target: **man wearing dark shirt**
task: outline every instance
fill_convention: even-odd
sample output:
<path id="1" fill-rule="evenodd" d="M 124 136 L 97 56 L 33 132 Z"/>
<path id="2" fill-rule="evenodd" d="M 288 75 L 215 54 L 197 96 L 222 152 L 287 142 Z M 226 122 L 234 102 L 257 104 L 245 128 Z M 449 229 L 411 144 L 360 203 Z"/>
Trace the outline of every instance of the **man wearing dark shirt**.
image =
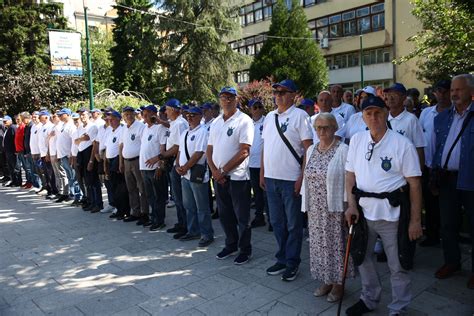
<path id="1" fill-rule="evenodd" d="M 4 124 L 6 128 L 3 141 L 3 145 L 5 152 L 8 168 L 10 174 L 11 182 L 3 184 L 6 186 L 11 187 L 16 186 L 21 186 L 21 176 L 19 166 L 17 163 L 15 143 L 15 136 L 17 127 L 13 124 L 11 116 L 6 115 L 3 119 Z"/>

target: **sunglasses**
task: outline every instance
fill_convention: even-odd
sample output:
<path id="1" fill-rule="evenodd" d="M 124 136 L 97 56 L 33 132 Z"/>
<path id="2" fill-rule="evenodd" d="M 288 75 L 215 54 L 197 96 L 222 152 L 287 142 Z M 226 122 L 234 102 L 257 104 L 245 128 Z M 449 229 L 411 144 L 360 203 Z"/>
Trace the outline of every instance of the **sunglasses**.
<path id="1" fill-rule="evenodd" d="M 193 118 L 199 114 L 192 113 L 188 113 L 185 115 L 189 118 Z"/>
<path id="2" fill-rule="evenodd" d="M 255 105 L 251 107 L 254 109 L 262 109 L 265 107 L 262 105 Z"/>
<path id="3" fill-rule="evenodd" d="M 284 95 L 289 93 L 293 93 L 292 91 L 282 90 L 273 90 L 272 93 L 273 95 L 278 96 L 284 96 Z"/>
<path id="4" fill-rule="evenodd" d="M 236 97 L 234 96 L 227 96 L 221 95 L 223 96 L 219 96 L 219 99 L 225 101 L 232 101 L 236 99 Z"/>
<path id="5" fill-rule="evenodd" d="M 368 150 L 368 151 L 365 156 L 366 160 L 370 161 L 373 154 L 374 148 L 376 143 L 374 142 L 369 142 L 367 150 Z"/>

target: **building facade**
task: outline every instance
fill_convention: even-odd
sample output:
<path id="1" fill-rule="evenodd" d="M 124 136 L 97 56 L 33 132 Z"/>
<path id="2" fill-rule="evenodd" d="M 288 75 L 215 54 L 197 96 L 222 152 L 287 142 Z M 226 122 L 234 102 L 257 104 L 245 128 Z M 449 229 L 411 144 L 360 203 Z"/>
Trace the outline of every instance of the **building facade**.
<path id="1" fill-rule="evenodd" d="M 402 82 L 408 87 L 414 87 L 422 91 L 425 84 L 415 78 L 416 61 L 412 60 L 399 65 L 392 64 L 392 60 L 399 58 L 409 53 L 413 48 L 413 43 L 406 40 L 421 29 L 419 24 L 415 17 L 411 14 L 412 6 L 408 0 L 377 1 L 369 0 L 301 0 L 313 38 L 317 42 L 326 61 L 329 72 L 329 84 L 341 84 L 345 89 L 354 90 L 361 87 L 361 60 L 362 64 L 364 85 L 376 85 L 384 87 L 388 86 L 394 82 Z M 240 7 L 239 16 L 242 29 L 241 38 L 228 41 L 232 48 L 242 54 L 252 56 L 257 55 L 265 40 L 265 34 L 268 30 L 271 22 L 272 9 L 276 0 L 249 1 L 237 1 Z M 235 81 L 240 84 L 244 84 L 249 81 L 248 70 L 250 65 L 241 65 L 240 70 L 235 73 Z M 291 6 L 291 0 L 287 0 L 287 4 Z"/>

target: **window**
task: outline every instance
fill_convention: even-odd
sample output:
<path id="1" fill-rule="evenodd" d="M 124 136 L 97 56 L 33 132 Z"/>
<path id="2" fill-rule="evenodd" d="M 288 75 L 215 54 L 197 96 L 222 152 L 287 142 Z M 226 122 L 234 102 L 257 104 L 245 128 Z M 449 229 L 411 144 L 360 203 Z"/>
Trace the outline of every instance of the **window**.
<path id="1" fill-rule="evenodd" d="M 271 4 L 267 6 L 263 9 L 264 16 L 264 19 L 271 19 L 272 13 L 272 6 Z"/>
<path id="2" fill-rule="evenodd" d="M 371 31 L 370 17 L 366 17 L 358 19 L 358 34 L 367 33 Z"/>
<path id="3" fill-rule="evenodd" d="M 384 3 L 382 3 L 373 5 L 372 4 L 371 11 L 372 14 L 382 12 L 384 11 Z"/>
<path id="4" fill-rule="evenodd" d="M 316 0 L 302 0 L 302 4 L 303 2 L 302 6 L 305 7 L 311 6 L 316 4 Z"/>
<path id="5" fill-rule="evenodd" d="M 364 7 L 356 10 L 356 15 L 357 17 L 361 17 L 364 16 L 369 15 L 370 12 L 369 7 Z"/>
<path id="6" fill-rule="evenodd" d="M 350 20 L 355 18 L 355 11 L 349 11 L 342 14 L 342 20 L 345 21 Z"/>
<path id="7" fill-rule="evenodd" d="M 323 27 L 325 28 L 318 28 L 317 31 L 317 37 L 319 40 L 323 38 L 328 38 L 329 36 L 328 27 Z"/>
<path id="8" fill-rule="evenodd" d="M 341 24 L 334 24 L 330 26 L 330 38 L 334 38 L 341 37 L 342 35 L 342 31 Z"/>
<path id="9" fill-rule="evenodd" d="M 384 13 L 380 13 L 382 14 L 377 14 L 372 16 L 372 29 L 375 30 L 379 30 L 384 29 Z"/>
<path id="10" fill-rule="evenodd" d="M 256 2 L 258 3 L 254 3 L 255 17 L 255 21 L 257 22 L 263 20 L 263 15 L 262 2 Z"/>
<path id="11" fill-rule="evenodd" d="M 335 55 L 326 57 L 326 63 L 330 69 L 337 69 L 349 67 L 356 67 L 360 66 L 360 51 L 355 51 L 350 53 Z M 386 48 L 381 48 L 363 51 L 363 61 L 364 65 L 367 65 L 390 62 L 390 55 L 391 47 L 384 47 Z"/>
<path id="12" fill-rule="evenodd" d="M 319 27 L 325 26 L 328 25 L 328 18 L 324 18 L 316 20 L 316 26 Z"/>
<path id="13" fill-rule="evenodd" d="M 357 33 L 357 29 L 356 22 L 355 20 L 350 20 L 352 21 L 347 21 L 343 23 L 344 27 L 343 32 L 344 36 L 347 36 L 354 35 Z"/>

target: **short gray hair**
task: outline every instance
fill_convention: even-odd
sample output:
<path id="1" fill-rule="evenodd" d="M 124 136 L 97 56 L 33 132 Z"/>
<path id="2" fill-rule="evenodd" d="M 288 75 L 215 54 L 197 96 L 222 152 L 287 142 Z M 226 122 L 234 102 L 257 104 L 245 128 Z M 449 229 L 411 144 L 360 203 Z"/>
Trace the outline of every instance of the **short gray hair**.
<path id="1" fill-rule="evenodd" d="M 453 81 L 459 79 L 464 79 L 468 85 L 469 87 L 469 88 L 473 89 L 474 87 L 474 76 L 471 74 L 461 74 L 456 76 L 451 80 Z"/>
<path id="2" fill-rule="evenodd" d="M 31 119 L 31 115 L 30 113 L 25 111 L 26 112 L 21 112 L 20 115 L 22 118 L 23 119 Z"/>
<path id="3" fill-rule="evenodd" d="M 339 127 L 337 121 L 334 115 L 330 113 L 319 113 L 316 118 L 313 124 L 313 126 L 316 130 L 316 122 L 319 120 L 326 120 L 330 122 L 330 125 L 334 127 L 336 131 L 337 129 L 338 131 Z"/>

